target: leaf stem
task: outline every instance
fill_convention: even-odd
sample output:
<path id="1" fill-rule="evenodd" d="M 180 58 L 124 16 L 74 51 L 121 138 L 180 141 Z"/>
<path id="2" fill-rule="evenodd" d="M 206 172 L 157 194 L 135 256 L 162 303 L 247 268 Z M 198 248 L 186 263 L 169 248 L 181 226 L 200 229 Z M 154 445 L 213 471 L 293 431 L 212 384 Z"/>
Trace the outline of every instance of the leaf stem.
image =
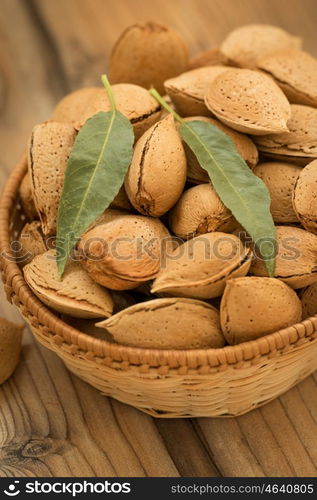
<path id="1" fill-rule="evenodd" d="M 111 106 L 111 110 L 114 111 L 116 110 L 116 106 L 114 97 L 111 85 L 106 74 L 104 74 L 101 76 L 101 80 L 107 92 L 108 96 Z"/>
<path id="2" fill-rule="evenodd" d="M 149 90 L 149 93 L 159 102 L 161 106 L 167 110 L 167 111 L 173 115 L 176 120 L 180 123 L 184 123 L 184 121 L 171 107 L 165 100 L 158 92 L 156 89 L 153 88 Z"/>

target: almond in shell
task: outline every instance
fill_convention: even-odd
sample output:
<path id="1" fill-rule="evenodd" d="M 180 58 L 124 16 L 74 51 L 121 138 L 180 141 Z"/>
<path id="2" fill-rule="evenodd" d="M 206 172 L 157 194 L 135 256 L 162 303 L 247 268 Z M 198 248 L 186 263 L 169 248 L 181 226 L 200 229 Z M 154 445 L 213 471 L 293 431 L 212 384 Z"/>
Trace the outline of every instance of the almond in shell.
<path id="1" fill-rule="evenodd" d="M 217 297 L 221 295 L 225 287 L 226 280 L 233 277 L 246 275 L 249 269 L 251 261 L 251 250 L 245 247 L 237 236 L 220 232 L 214 232 L 198 236 L 184 243 L 167 256 L 166 263 L 162 268 L 152 286 L 152 293 L 163 292 L 170 295 L 205 299 Z"/>
<path id="2" fill-rule="evenodd" d="M 272 78 L 263 73 L 247 69 L 235 69 L 231 69 L 217 76 L 208 87 L 205 97 L 205 103 L 208 108 L 217 118 L 230 127 L 238 131 L 255 135 L 273 134 L 288 131 L 287 123 L 291 115 L 290 105 L 284 94 Z"/>
<path id="3" fill-rule="evenodd" d="M 266 163 L 261 163 L 255 167 L 254 172 L 266 185 L 269 191 L 271 199 L 271 203 L 270 208 L 273 218 L 276 223 L 294 223 L 298 222 L 298 218 L 293 208 L 293 203 L 292 201 L 294 188 L 297 180 L 302 170 L 300 167 L 290 163 L 282 162 L 264 162 Z"/>
<path id="4" fill-rule="evenodd" d="M 294 49 L 288 49 L 273 54 L 261 60 L 258 64 L 258 67 L 274 78 L 274 79 L 283 91 L 291 103 L 307 105 L 317 108 L 317 59 L 306 52 Z"/>
<path id="5" fill-rule="evenodd" d="M 207 87 L 217 76 L 224 72 L 229 70 L 229 68 L 222 66 L 206 66 L 186 72 L 174 78 L 165 81 L 164 84 L 166 93 L 169 95 L 177 111 L 183 116 L 190 116 L 197 115 L 208 116 L 212 113 L 210 111 L 206 106 L 204 100 Z"/>
<path id="6" fill-rule="evenodd" d="M 249 341 L 285 328 L 297 323 L 301 321 L 302 315 L 302 309 L 300 300 L 295 291 L 278 279 L 272 278 L 243 277 L 227 281 L 226 287 L 221 302 L 220 316 L 222 330 L 226 339 L 229 344 L 237 344 Z"/>
<path id="7" fill-rule="evenodd" d="M 259 150 L 271 158 L 284 161 L 293 161 L 298 164 L 302 165 L 306 165 L 313 159 L 317 158 L 317 109 L 307 106 L 291 104 L 291 118 L 288 122 L 289 131 L 277 134 L 264 135 L 260 137 L 254 137 L 254 140 Z"/>
<path id="8" fill-rule="evenodd" d="M 210 184 L 201 184 L 186 190 L 170 213 L 169 220 L 169 224 L 172 231 L 179 237 L 185 239 L 198 235 L 216 231 L 225 232 L 231 232 L 236 228 L 237 224 L 231 212 L 226 208 L 213 188 Z"/>
<path id="9" fill-rule="evenodd" d="M 167 212 L 176 202 L 179 198 L 183 190 L 186 180 L 186 159 L 181 139 L 176 128 L 172 115 L 168 115 L 148 130 L 139 140 L 136 144 L 131 164 L 125 179 L 125 189 L 132 205 L 142 214 L 158 217 Z"/>
<path id="10" fill-rule="evenodd" d="M 153 22 L 149 22 L 143 25 L 136 24 L 127 28 L 122 34 L 114 46 L 111 55 L 109 67 L 109 76 L 112 83 L 125 83 L 127 82 L 139 85 L 148 89 L 153 86 L 161 93 L 163 92 L 163 82 L 167 79 L 181 73 L 187 69 L 188 65 L 188 50 L 184 41 L 180 35 L 172 29 Z"/>
<path id="11" fill-rule="evenodd" d="M 161 110 L 160 106 L 156 100 L 151 96 L 147 90 L 137 85 L 126 83 L 113 85 L 112 89 L 117 109 L 129 119 L 133 126 L 136 140 L 160 118 Z M 95 87 L 87 89 L 80 89 L 65 96 L 58 104 L 53 114 L 53 120 L 61 122 L 70 123 L 78 130 L 83 126 L 87 119 L 100 111 L 110 111 L 111 105 L 105 89 L 101 87 Z"/>
<path id="12" fill-rule="evenodd" d="M 220 47 L 221 52 L 231 64 L 241 67 L 248 68 L 253 68 L 257 67 L 258 61 L 266 56 L 283 49 L 299 49 L 302 45 L 302 40 L 292 35 L 280 28 L 275 26 L 262 24 L 251 24 L 237 28 L 228 34 Z"/>
<path id="13" fill-rule="evenodd" d="M 47 251 L 48 247 L 47 244 L 53 244 L 54 238 L 49 238 L 50 242 L 44 237 L 41 227 L 41 223 L 38 221 L 34 221 L 25 225 L 22 230 L 18 240 L 20 245 L 18 259 L 19 263 L 23 266 L 31 262 L 34 257 L 43 253 Z"/>
<path id="14" fill-rule="evenodd" d="M 317 234 L 317 205 L 316 201 L 317 197 L 317 160 L 314 160 L 301 170 L 297 179 L 293 193 L 293 206 L 299 220 L 306 229 L 311 232 Z"/>
<path id="15" fill-rule="evenodd" d="M 278 278 L 293 288 L 302 288 L 311 284 L 317 281 L 317 235 L 311 233 L 300 228 L 291 226 L 276 226 L 277 248 L 274 277 Z M 250 272 L 256 276 L 267 276 L 267 271 L 263 261 L 256 250 L 255 257 L 250 268 Z"/>
<path id="16" fill-rule="evenodd" d="M 202 301 L 185 298 L 160 298 L 137 304 L 116 314 L 109 320 L 107 320 L 96 324 L 100 327 L 108 330 L 116 342 L 129 346 L 145 348 L 166 349 L 218 348 L 223 346 L 225 342 L 220 328 L 219 313 L 214 307 Z"/>
<path id="17" fill-rule="evenodd" d="M 316 315 L 317 313 L 317 282 L 313 284 L 304 289 L 302 293 L 301 294 L 301 298 L 303 313 L 303 319 L 306 319 Z"/>
<path id="18" fill-rule="evenodd" d="M 258 162 L 258 151 L 252 139 L 245 135 L 233 130 L 218 120 L 213 118 L 197 116 L 193 116 L 184 119 L 185 122 L 196 121 L 196 120 L 205 122 L 214 125 L 229 136 L 234 142 L 240 156 L 244 159 L 252 170 Z M 184 148 L 187 161 L 187 175 L 189 182 L 196 183 L 211 182 L 208 174 L 200 165 L 196 157 L 190 148 L 184 143 Z"/>
<path id="19" fill-rule="evenodd" d="M 47 122 L 34 127 L 29 145 L 28 165 L 31 182 L 33 198 L 41 223 L 44 235 L 52 235 L 56 234 L 56 223 L 58 208 L 64 182 L 64 175 L 71 150 L 73 146 L 76 134 L 75 130 L 72 125 L 54 122 Z"/>
<path id="20" fill-rule="evenodd" d="M 206 66 L 227 65 L 227 58 L 221 52 L 219 48 L 214 48 L 199 53 L 195 56 L 190 59 L 189 64 L 189 70 L 190 70 Z"/>
<path id="21" fill-rule="evenodd" d="M 164 253 L 174 246 L 168 231 L 162 223 L 157 219 L 142 216 L 126 215 L 105 224 L 97 226 L 84 234 L 80 241 L 78 250 L 82 259 L 81 263 L 94 281 L 113 290 L 126 290 L 135 288 L 142 283 L 155 278 L 160 268 Z"/>
<path id="22" fill-rule="evenodd" d="M 27 220 L 32 221 L 38 217 L 37 211 L 34 202 L 32 192 L 31 179 L 28 171 L 24 176 L 22 180 L 21 184 L 19 188 L 19 193 L 21 204 L 23 211 L 24 215 L 26 216 Z"/>
<path id="23" fill-rule="evenodd" d="M 113 301 L 108 290 L 95 283 L 81 266 L 78 262 L 73 261 L 68 264 L 62 280 L 58 279 L 55 250 L 50 250 L 35 257 L 32 261 L 24 267 L 24 276 L 27 283 L 37 297 L 45 304 L 49 307 L 61 313 L 80 318 L 91 318 L 108 317 L 112 314 L 113 306 Z"/>

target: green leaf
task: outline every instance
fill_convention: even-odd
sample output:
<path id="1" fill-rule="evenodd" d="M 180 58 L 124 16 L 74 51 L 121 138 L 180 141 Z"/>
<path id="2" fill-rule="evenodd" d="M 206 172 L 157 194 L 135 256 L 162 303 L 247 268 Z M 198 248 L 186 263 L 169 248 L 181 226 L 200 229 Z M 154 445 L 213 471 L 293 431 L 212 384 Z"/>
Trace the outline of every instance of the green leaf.
<path id="1" fill-rule="evenodd" d="M 105 84 L 112 107 L 110 112 L 99 112 L 88 120 L 77 135 L 68 163 L 66 170 L 63 190 L 60 202 L 57 220 L 57 260 L 59 276 L 62 276 L 70 253 L 80 237 L 89 226 L 110 204 L 116 196 L 124 181 L 125 176 L 132 159 L 134 136 L 133 128 L 129 120 L 116 109 L 110 86 L 105 76 L 103 76 L 103 83 Z"/>
<path id="2" fill-rule="evenodd" d="M 179 131 L 183 139 L 195 155 L 201 167 L 207 171 L 214 188 L 224 204 L 232 213 L 237 220 L 244 228 L 257 246 L 263 259 L 264 259 L 269 276 L 274 276 L 276 245 L 276 232 L 272 216 L 270 212 L 270 195 L 263 181 L 252 172 L 238 152 L 232 139 L 217 127 L 212 124 L 196 120 L 185 122 L 173 111 L 154 89 L 149 92 L 167 109 L 172 112 L 175 118 L 181 123 Z"/>

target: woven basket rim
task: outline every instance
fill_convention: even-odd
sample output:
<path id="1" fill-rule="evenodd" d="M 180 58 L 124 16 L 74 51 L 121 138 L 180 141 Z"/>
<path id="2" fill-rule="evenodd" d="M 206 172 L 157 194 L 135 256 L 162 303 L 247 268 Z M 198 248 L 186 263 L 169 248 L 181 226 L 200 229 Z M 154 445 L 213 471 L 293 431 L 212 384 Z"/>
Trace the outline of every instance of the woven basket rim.
<path id="1" fill-rule="evenodd" d="M 0 250 L 3 281 L 10 294 L 15 294 L 20 302 L 25 305 L 35 318 L 47 327 L 49 331 L 58 337 L 67 344 L 78 346 L 81 351 L 90 353 L 96 357 L 109 358 L 116 361 L 124 361 L 129 364 L 154 366 L 165 365 L 175 368 L 182 366 L 193 367 L 209 365 L 215 367 L 221 365 L 231 365 L 238 364 L 244 361 L 250 361 L 265 355 L 275 355 L 277 351 L 281 351 L 305 337 L 310 337 L 317 328 L 317 316 L 311 317 L 297 324 L 270 334 L 255 340 L 231 346 L 215 349 L 167 350 L 149 349 L 130 347 L 119 344 L 110 343 L 105 340 L 97 339 L 74 328 L 66 323 L 45 306 L 33 293 L 25 281 L 21 270 L 15 261 L 11 247 L 10 234 L 10 223 L 12 211 L 16 201 L 20 184 L 27 170 L 27 159 L 25 153 L 13 170 L 5 186 L 0 202 Z"/>

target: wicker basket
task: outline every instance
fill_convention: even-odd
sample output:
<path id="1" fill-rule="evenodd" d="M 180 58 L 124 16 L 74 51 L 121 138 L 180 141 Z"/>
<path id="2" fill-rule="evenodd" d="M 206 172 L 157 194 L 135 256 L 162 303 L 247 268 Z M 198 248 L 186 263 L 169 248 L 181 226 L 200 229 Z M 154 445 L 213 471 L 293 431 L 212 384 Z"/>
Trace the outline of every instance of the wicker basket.
<path id="1" fill-rule="evenodd" d="M 96 339 L 78 331 L 65 323 L 38 300 L 26 284 L 21 270 L 15 261 L 11 243 L 18 235 L 24 220 L 18 198 L 18 189 L 27 167 L 25 158 L 15 168 L 8 181 L 1 201 L 0 216 L 1 273 L 8 299 L 18 307 L 40 343 L 57 353 L 71 371 L 103 393 L 133 406 L 156 417 L 237 416 L 260 406 L 277 397 L 317 369 L 317 317 L 310 318 L 301 323 L 254 341 L 218 349 L 177 351 L 131 348 Z"/>

